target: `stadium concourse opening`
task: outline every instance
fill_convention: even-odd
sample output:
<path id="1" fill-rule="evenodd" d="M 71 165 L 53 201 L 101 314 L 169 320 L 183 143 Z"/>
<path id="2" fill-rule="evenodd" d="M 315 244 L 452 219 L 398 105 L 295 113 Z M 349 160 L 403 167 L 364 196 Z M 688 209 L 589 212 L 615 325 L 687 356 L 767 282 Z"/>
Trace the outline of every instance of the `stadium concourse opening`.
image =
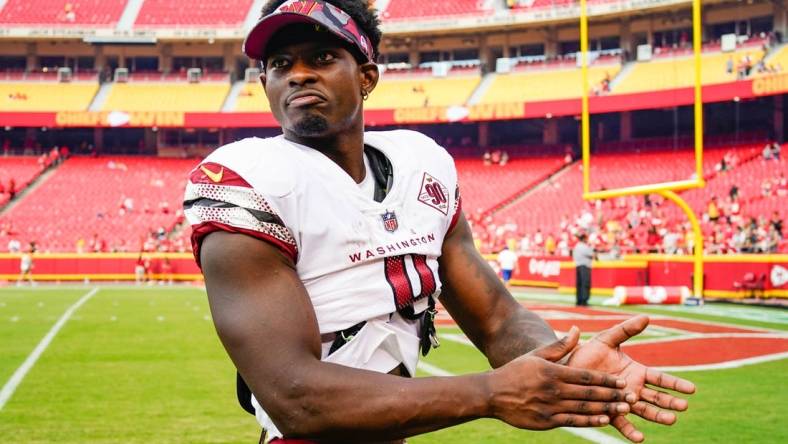
<path id="1" fill-rule="evenodd" d="M 788 58 L 784 1 L 720 2 L 704 6 L 697 60 L 701 67 L 704 157 L 700 166 L 694 162 L 694 72 L 692 3 L 655 0 L 644 6 L 627 1 L 588 1 L 587 86 L 583 87 L 579 4 L 569 1 L 418 2 L 393 0 L 378 2 L 386 36 L 381 45 L 382 80 L 365 105 L 368 130 L 415 129 L 435 139 L 455 157 L 465 209 L 481 252 L 494 255 L 506 245 L 521 257 L 512 282 L 571 291 L 569 254 L 579 232 L 586 232 L 601 261 L 594 271 L 594 293 L 612 293 L 613 284 L 690 286 L 693 273 L 686 261 L 700 241 L 678 209 L 657 193 L 584 202 L 582 95 L 588 95 L 588 149 L 592 156 L 591 189 L 601 191 L 661 182 L 705 181 L 707 188 L 677 192 L 699 218 L 705 260 L 704 294 L 716 297 L 786 297 L 787 242 L 784 233 L 788 167 L 780 149 L 784 138 Z M 35 280 L 135 280 L 137 264 L 149 280 L 194 280 L 200 275 L 189 255 L 189 228 L 184 225 L 180 201 L 187 172 L 214 148 L 242 138 L 276 136 L 279 130 L 259 81 L 259 68 L 238 51 L 245 31 L 257 18 L 258 1 L 235 2 L 230 9 L 217 0 L 183 14 L 181 3 L 170 0 L 116 1 L 88 13 L 82 1 L 65 2 L 55 8 L 48 2 L 9 0 L 0 4 L 0 200 L 0 279 L 17 281 L 21 256 L 33 249 Z"/>

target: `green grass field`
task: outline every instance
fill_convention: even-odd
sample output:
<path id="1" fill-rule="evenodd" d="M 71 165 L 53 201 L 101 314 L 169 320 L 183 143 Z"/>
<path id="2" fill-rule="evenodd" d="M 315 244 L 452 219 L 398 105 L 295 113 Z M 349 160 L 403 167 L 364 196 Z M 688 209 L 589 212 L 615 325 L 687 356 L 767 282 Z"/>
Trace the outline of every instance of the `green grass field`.
<path id="1" fill-rule="evenodd" d="M 214 332 L 203 289 L 193 288 L 146 287 L 141 288 L 104 287 L 74 312 L 37 361 L 0 412 L 0 443 L 255 443 L 260 433 L 254 418 L 240 410 L 235 401 L 234 370 Z M 696 382 L 699 392 L 691 398 L 690 408 L 673 428 L 643 425 L 648 443 L 788 443 L 788 427 L 781 421 L 788 408 L 786 382 L 788 359 L 734 369 L 685 373 L 680 375 Z M 92 288 L 58 287 L 30 289 L 7 288 L 0 290 L 0 386 L 4 385 L 62 315 Z M 408 443 L 574 443 L 593 442 L 561 430 L 534 433 L 515 430 L 497 421 L 485 420 L 410 439 Z M 734 317 L 725 316 L 726 306 L 709 306 L 709 310 L 642 310 L 653 313 L 788 330 L 784 312 L 753 308 L 731 311 Z M 470 346 L 445 339 L 441 348 L 431 353 L 426 362 L 447 372 L 462 373 L 486 370 L 486 360 Z M 523 293 L 519 296 L 547 297 L 554 303 L 567 302 L 559 296 Z M 441 334 L 458 335 L 459 329 L 442 329 Z M 617 437 L 613 430 L 601 429 L 606 435 Z"/>

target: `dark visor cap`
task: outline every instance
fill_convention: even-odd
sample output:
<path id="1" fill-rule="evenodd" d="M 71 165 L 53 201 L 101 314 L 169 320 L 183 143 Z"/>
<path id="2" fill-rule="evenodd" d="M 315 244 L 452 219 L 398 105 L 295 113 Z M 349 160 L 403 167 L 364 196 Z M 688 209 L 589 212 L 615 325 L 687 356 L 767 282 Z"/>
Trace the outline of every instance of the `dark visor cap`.
<path id="1" fill-rule="evenodd" d="M 288 0 L 274 12 L 262 18 L 253 28 L 247 36 L 242 48 L 248 57 L 262 61 L 265 55 L 267 46 L 273 36 L 284 27 L 295 24 L 312 24 L 320 26 L 358 49 L 366 61 L 374 62 L 374 56 L 370 41 L 350 16 L 341 9 L 322 0 Z"/>

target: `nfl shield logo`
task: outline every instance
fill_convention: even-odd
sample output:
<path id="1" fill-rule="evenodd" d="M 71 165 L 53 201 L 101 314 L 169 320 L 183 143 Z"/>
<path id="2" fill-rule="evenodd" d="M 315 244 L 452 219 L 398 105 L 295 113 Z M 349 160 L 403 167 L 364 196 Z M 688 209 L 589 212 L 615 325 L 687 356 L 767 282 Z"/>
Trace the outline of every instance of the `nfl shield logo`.
<path id="1" fill-rule="evenodd" d="M 398 222 L 395 213 L 392 211 L 388 211 L 381 215 L 384 227 L 388 232 L 395 232 L 398 228 Z"/>

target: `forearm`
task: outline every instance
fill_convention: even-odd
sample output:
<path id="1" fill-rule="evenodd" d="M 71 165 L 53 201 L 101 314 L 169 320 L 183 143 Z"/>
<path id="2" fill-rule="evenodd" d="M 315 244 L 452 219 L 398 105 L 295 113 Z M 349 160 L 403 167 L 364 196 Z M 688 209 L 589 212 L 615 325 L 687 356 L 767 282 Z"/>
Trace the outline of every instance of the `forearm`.
<path id="1" fill-rule="evenodd" d="M 542 319 L 515 300 L 496 274 L 478 254 L 471 243 L 466 242 L 457 248 L 460 252 L 449 259 L 442 258 L 441 279 L 443 283 L 441 302 L 469 338 L 485 355 L 493 367 L 497 368 L 514 359 L 556 339 L 552 329 Z"/>
<path id="2" fill-rule="evenodd" d="M 513 304 L 495 333 L 489 336 L 483 351 L 493 368 L 497 368 L 533 350 L 556 340 L 556 335 L 547 323 L 534 313 L 517 304 Z M 511 297 L 507 295 L 501 297 Z"/>
<path id="3" fill-rule="evenodd" d="M 490 415 L 489 373 L 449 377 L 420 378 L 414 379 L 383 374 L 317 361 L 310 364 L 296 366 L 297 370 L 290 373 L 282 388 L 274 391 L 262 387 L 258 397 L 263 406 L 286 437 L 347 442 L 364 442 L 399 439 L 440 429 Z"/>

